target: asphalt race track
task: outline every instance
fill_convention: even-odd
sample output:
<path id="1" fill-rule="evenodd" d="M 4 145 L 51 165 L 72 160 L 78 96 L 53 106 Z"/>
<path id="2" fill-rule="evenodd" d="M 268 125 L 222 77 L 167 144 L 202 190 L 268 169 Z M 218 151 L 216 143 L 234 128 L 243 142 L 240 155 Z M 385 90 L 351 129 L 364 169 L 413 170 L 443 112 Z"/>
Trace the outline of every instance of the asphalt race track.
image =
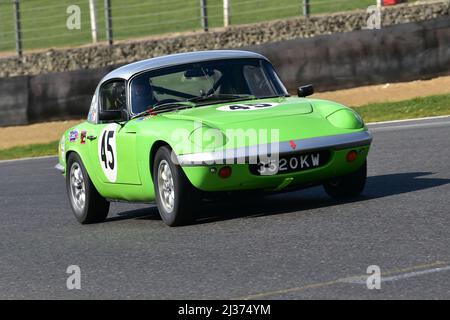
<path id="1" fill-rule="evenodd" d="M 159 220 L 155 206 L 114 203 L 108 220 L 102 224 L 83 226 L 78 224 L 72 215 L 66 194 L 64 180 L 54 168 L 56 157 L 0 163 L 0 299 L 25 298 L 31 299 L 62 298 L 215 299 L 252 298 L 256 299 L 367 298 L 373 299 L 406 298 L 450 298 L 450 117 L 430 120 L 371 125 L 374 141 L 369 160 L 369 177 L 364 195 L 349 203 L 339 203 L 332 200 L 319 188 L 233 203 L 224 201 L 206 206 L 203 218 L 195 225 L 170 229 Z M 379 265 L 383 274 L 380 290 L 369 290 L 366 285 L 368 265 Z M 82 290 L 67 290 L 66 285 L 68 265 L 80 265 Z"/>

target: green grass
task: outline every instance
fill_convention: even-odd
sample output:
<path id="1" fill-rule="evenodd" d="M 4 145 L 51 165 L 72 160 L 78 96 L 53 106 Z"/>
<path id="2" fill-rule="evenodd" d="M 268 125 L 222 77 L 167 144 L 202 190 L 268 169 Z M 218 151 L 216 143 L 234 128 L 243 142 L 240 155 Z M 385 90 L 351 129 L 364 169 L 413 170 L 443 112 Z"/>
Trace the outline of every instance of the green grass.
<path id="1" fill-rule="evenodd" d="M 408 119 L 435 116 L 450 115 L 450 94 L 445 94 L 443 95 L 438 95 L 397 102 L 378 103 L 365 105 L 366 106 L 356 107 L 355 109 L 362 117 L 366 123 L 371 122 Z"/>
<path id="2" fill-rule="evenodd" d="M 68 46 L 74 46 L 91 42 L 88 0 L 21 0 L 21 16 L 23 35 L 23 46 L 25 50 L 29 49 Z M 192 31 L 201 30 L 199 0 L 129 0 L 125 1 L 117 0 L 112 0 L 112 8 L 114 39 L 127 39 L 171 32 Z M 231 24 L 251 23 L 298 16 L 302 15 L 302 0 L 231 0 Z M 0 51 L 9 51 L 15 49 L 13 7 L 10 0 L 0 0 Z M 375 3 L 375 0 L 311 0 L 311 10 L 312 14 L 324 13 L 366 8 Z M 210 28 L 223 26 L 223 15 L 222 0 L 208 0 L 208 11 Z M 69 5 L 78 5 L 81 10 L 81 30 L 67 30 L 66 25 L 67 15 L 66 10 Z M 105 40 L 104 0 L 96 0 L 99 36 L 99 40 Z"/>
<path id="3" fill-rule="evenodd" d="M 45 144 L 36 144 L 24 146 L 20 146 L 14 147 L 7 149 L 0 150 L 0 160 L 6 160 L 23 158 L 30 157 L 35 157 L 53 155 L 57 155 L 58 151 L 58 147 L 59 141 L 55 141 Z"/>
<path id="4" fill-rule="evenodd" d="M 445 94 L 420 98 L 398 102 L 388 103 L 382 103 L 370 104 L 355 108 L 361 115 L 366 123 L 371 122 L 416 118 L 433 116 L 450 115 L 450 94 Z M 47 144 L 37 144 L 33 145 L 16 147 L 0 150 L 0 160 L 16 159 L 18 158 L 44 156 L 49 155 L 57 155 L 58 141 L 54 141 Z"/>

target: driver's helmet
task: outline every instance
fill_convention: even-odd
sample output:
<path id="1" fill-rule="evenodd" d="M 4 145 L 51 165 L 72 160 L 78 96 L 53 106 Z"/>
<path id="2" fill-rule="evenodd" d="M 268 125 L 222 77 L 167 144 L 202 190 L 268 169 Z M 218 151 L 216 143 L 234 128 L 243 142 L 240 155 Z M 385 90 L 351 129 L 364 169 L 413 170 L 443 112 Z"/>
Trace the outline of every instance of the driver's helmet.
<path id="1" fill-rule="evenodd" d="M 154 105 L 155 101 L 152 88 L 148 77 L 143 76 L 139 77 L 132 81 L 131 89 L 132 99 L 131 103 L 132 103 L 133 112 L 138 113 L 146 110 L 150 108 Z"/>

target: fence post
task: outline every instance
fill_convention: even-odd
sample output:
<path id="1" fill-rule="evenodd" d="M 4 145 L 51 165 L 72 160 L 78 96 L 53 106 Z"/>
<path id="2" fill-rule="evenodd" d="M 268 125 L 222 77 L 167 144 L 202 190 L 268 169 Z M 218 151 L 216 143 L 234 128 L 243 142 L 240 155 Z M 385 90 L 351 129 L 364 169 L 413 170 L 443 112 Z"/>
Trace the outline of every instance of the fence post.
<path id="1" fill-rule="evenodd" d="M 384 5 L 384 0 L 377 0 L 377 10 L 378 8 L 377 14 L 377 18 L 379 23 L 377 27 L 380 29 L 382 28 L 383 20 L 382 13 L 382 9 Z"/>
<path id="2" fill-rule="evenodd" d="M 91 27 L 92 42 L 95 43 L 97 43 L 97 35 L 98 37 L 97 28 L 96 8 L 96 0 L 89 0 L 90 17 Z"/>
<path id="3" fill-rule="evenodd" d="M 111 4 L 111 0 L 104 0 L 105 19 L 106 23 L 106 35 L 108 43 L 111 46 L 113 43 L 113 34 L 112 23 Z"/>
<path id="4" fill-rule="evenodd" d="M 17 53 L 21 58 L 22 54 L 22 42 L 21 27 L 20 8 L 20 4 L 19 0 L 14 0 L 13 2 L 15 14 L 15 34 L 16 50 Z"/>
<path id="5" fill-rule="evenodd" d="M 224 27 L 228 27 L 231 23 L 230 14 L 230 0 L 223 0 L 223 6 L 224 12 L 223 10 L 224 23 Z"/>
<path id="6" fill-rule="evenodd" d="M 200 0 L 201 18 L 202 27 L 205 32 L 209 31 L 208 30 L 208 21 L 207 4 L 207 0 Z"/>
<path id="7" fill-rule="evenodd" d="M 310 15 L 310 1 L 308 0 L 303 0 L 303 14 L 305 17 L 309 17 Z"/>

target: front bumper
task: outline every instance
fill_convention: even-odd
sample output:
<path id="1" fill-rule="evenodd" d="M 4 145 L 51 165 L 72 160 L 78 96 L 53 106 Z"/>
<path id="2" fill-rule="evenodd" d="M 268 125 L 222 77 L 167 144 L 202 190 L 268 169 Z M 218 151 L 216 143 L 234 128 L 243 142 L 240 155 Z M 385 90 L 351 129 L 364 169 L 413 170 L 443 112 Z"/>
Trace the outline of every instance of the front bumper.
<path id="1" fill-rule="evenodd" d="M 233 149 L 227 149 L 218 151 L 198 153 L 186 154 L 178 156 L 178 164 L 184 167 L 195 166 L 200 166 L 220 164 L 248 164 L 250 161 L 255 160 L 260 156 L 264 156 L 275 153 L 286 155 L 302 152 L 307 152 L 324 149 L 338 150 L 342 150 L 350 148 L 355 148 L 361 146 L 370 145 L 373 138 L 369 131 L 362 131 L 360 132 L 322 137 L 318 137 L 299 140 L 286 141 L 275 144 L 259 145 L 248 147 L 244 147 Z"/>
<path id="2" fill-rule="evenodd" d="M 188 178 L 195 187 L 204 191 L 227 191 L 260 189 L 267 190 L 276 190 L 318 183 L 356 171 L 363 165 L 366 160 L 372 140 L 372 135 L 366 131 L 356 133 L 325 137 L 314 138 L 294 141 L 296 147 L 294 151 L 290 142 L 284 142 L 279 144 L 279 151 L 284 157 L 295 154 L 312 152 L 318 150 L 330 150 L 330 160 L 323 166 L 303 171 L 264 176 L 251 174 L 249 161 L 254 155 L 250 152 L 255 152 L 255 148 L 242 148 L 246 150 L 234 149 L 234 154 L 223 152 L 219 153 L 215 152 L 178 156 L 183 169 Z M 218 176 L 217 172 L 224 164 L 232 167 L 232 175 L 228 178 L 224 179 Z M 347 152 L 355 150 L 359 156 L 352 162 L 347 161 Z"/>

